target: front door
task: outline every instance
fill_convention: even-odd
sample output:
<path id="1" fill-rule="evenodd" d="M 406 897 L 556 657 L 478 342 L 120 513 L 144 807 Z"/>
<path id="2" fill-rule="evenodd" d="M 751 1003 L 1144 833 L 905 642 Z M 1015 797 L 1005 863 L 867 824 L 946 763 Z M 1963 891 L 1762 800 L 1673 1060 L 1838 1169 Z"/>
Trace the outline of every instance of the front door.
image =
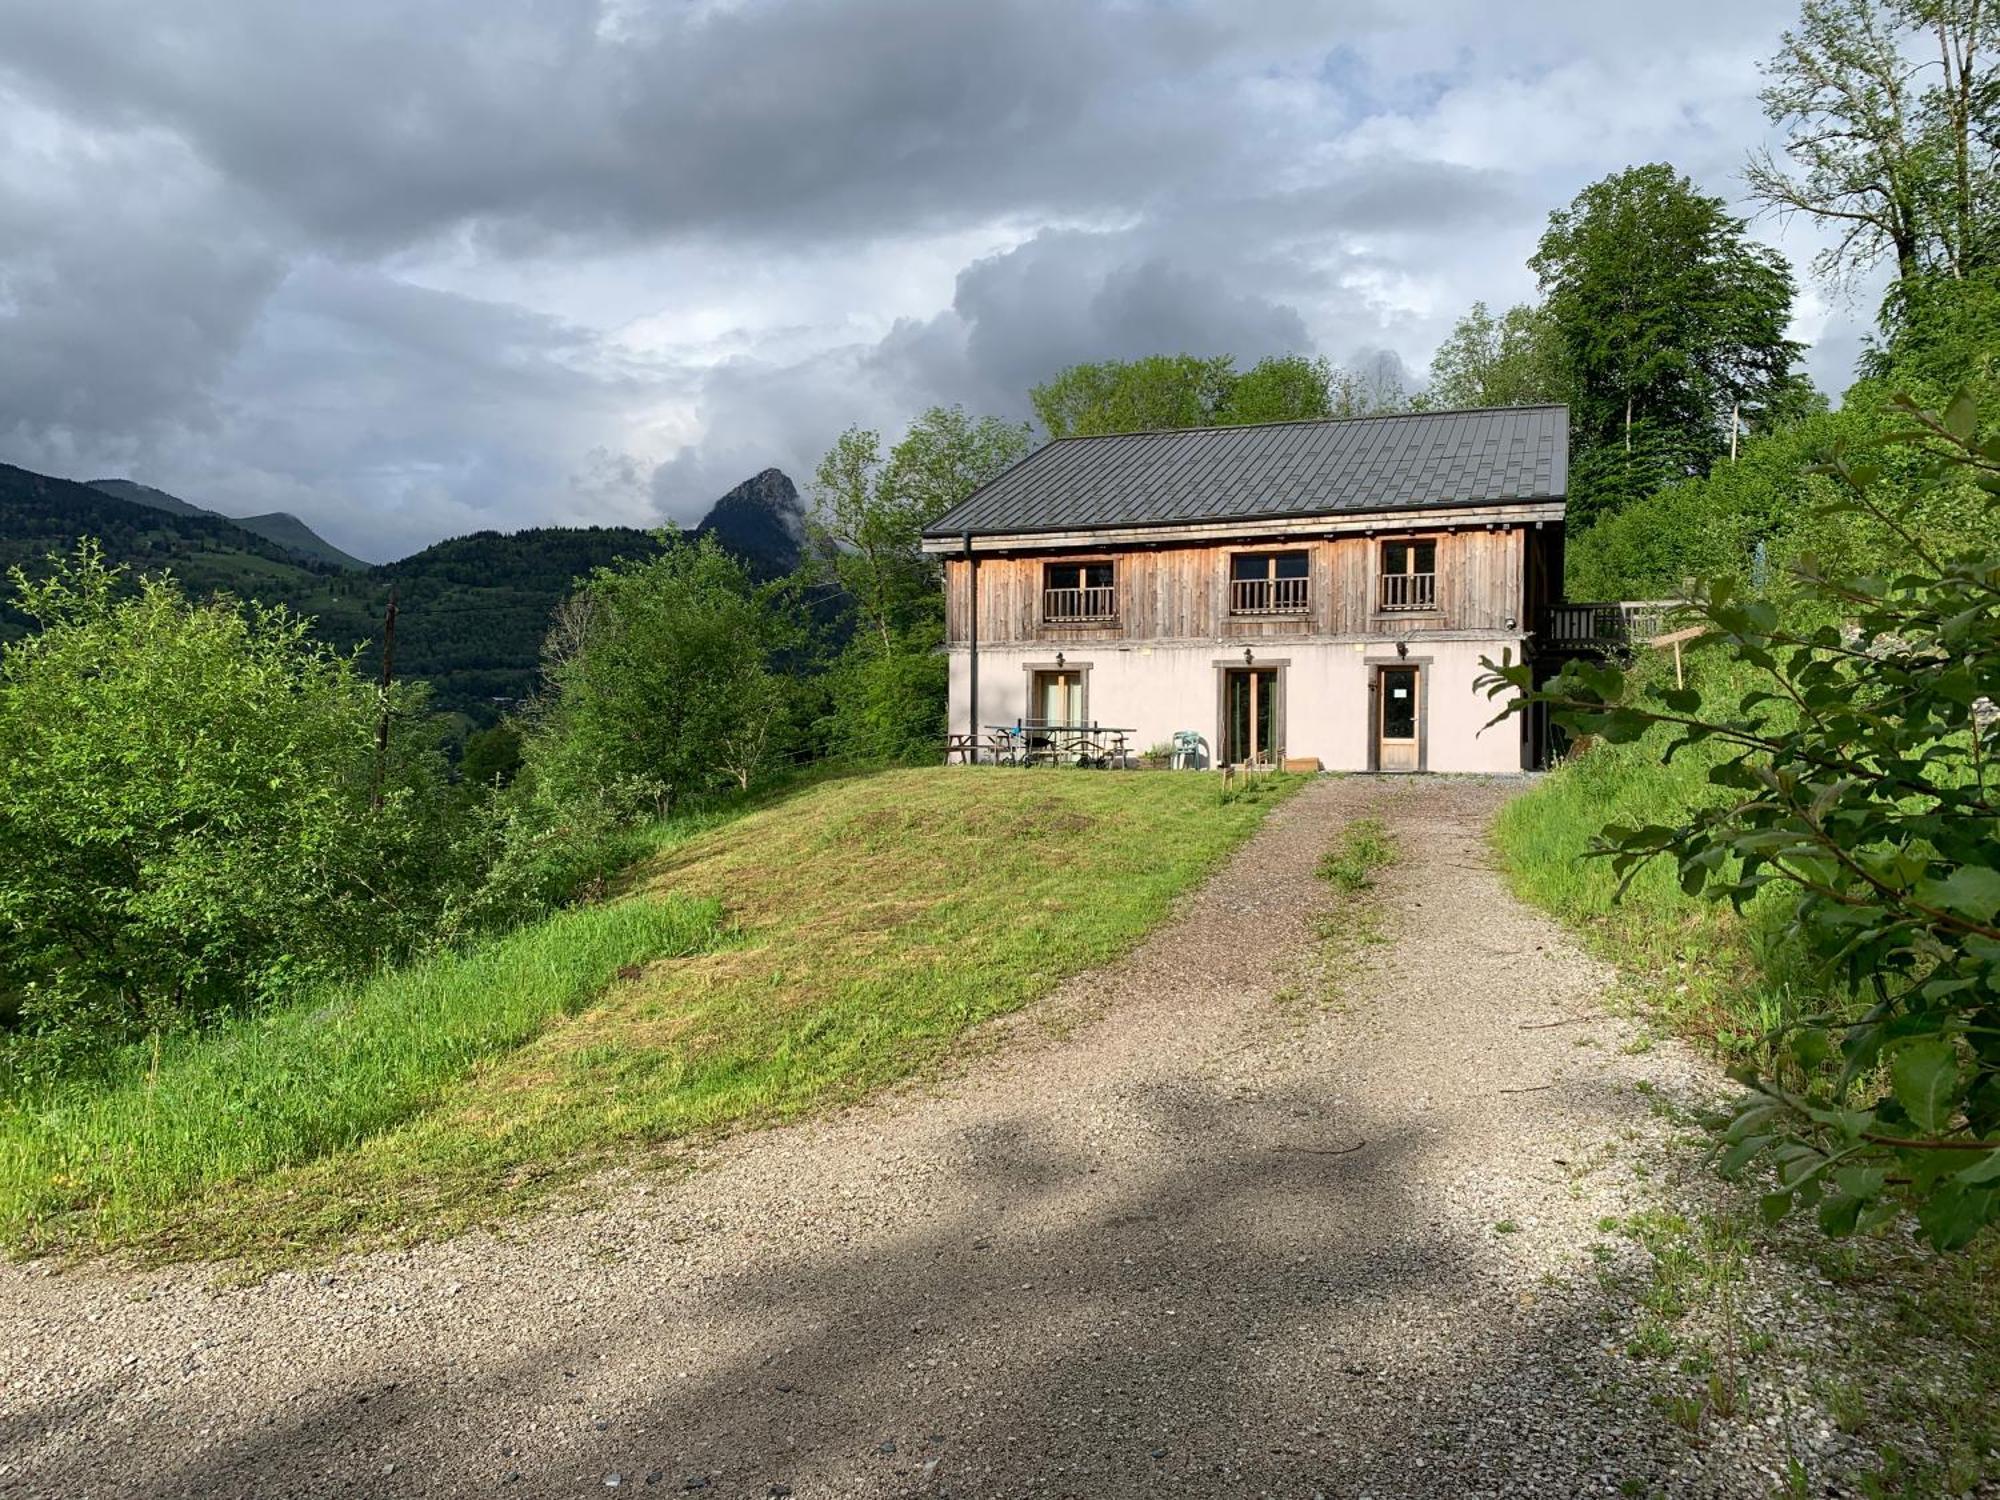
<path id="1" fill-rule="evenodd" d="M 1282 740 L 1277 669 L 1232 669 L 1225 671 L 1224 735 L 1223 764 L 1274 763 L 1282 751 Z"/>
<path id="2" fill-rule="evenodd" d="M 1035 674 L 1034 687 L 1034 704 L 1030 715 L 1046 725 L 1072 725 L 1082 723 L 1083 707 L 1082 673 L 1075 671 L 1042 671 Z"/>
<path id="3" fill-rule="evenodd" d="M 1378 766 L 1381 771 L 1413 772 L 1419 769 L 1421 732 L 1419 686 L 1420 668 L 1413 666 L 1387 666 L 1380 669 L 1378 684 Z"/>

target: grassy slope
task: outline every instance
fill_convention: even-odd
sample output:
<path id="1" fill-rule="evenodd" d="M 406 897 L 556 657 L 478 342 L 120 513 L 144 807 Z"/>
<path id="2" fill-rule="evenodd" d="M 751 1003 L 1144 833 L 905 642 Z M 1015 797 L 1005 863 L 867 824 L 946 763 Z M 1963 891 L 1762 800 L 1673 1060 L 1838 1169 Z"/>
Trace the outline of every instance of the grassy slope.
<path id="1" fill-rule="evenodd" d="M 1659 859 L 1640 871 L 1620 899 L 1619 878 L 1608 860 L 1587 856 L 1592 840 L 1605 825 L 1637 826 L 1679 822 L 1691 808 L 1712 804 L 1723 794 L 1705 779 L 1720 755 L 1713 747 L 1694 747 L 1664 762 L 1671 734 L 1658 730 L 1629 745 L 1598 744 L 1557 770 L 1535 792 L 1506 804 L 1494 834 L 1516 893 L 1578 928 L 1590 946 L 1626 971 L 1677 1029 L 1732 1057 L 1754 1051 L 1755 1039 L 1776 1023 L 1802 984 L 1781 940 L 1788 905 L 1779 890 L 1758 897 L 1740 917 L 1722 904 L 1683 895 L 1671 862 Z M 1720 662 L 1691 655 L 1690 682 L 1730 702 L 1750 685 Z M 1670 666 L 1656 658 L 1641 663 L 1641 679 L 1672 686 Z"/>
<path id="2" fill-rule="evenodd" d="M 1020 1006 L 1065 976 L 1117 955 L 1168 912 L 1172 902 L 1250 833 L 1289 784 L 1274 778 L 1258 794 L 1223 802 L 1213 777 L 959 769 L 887 772 L 821 784 L 666 850 L 633 875 L 633 897 L 720 902 L 732 927 L 729 941 L 613 986 L 577 1016 L 555 1019 L 513 1050 L 498 1051 L 390 1126 L 325 1141 L 211 1191 L 125 1192 L 112 1212 L 40 1223 L 43 1240 L 78 1235 L 175 1254 L 273 1257 L 360 1242 L 438 1234 L 494 1217 L 603 1162 L 615 1146 L 672 1140 L 717 1127 L 775 1121 L 819 1105 L 847 1101 L 941 1059 L 967 1027 Z M 0 1178 L 0 1221 L 20 1232 L 20 1204 L 44 1189 L 14 1173 Z M 97 1148 L 70 1124 L 88 1111 L 37 1126 L 84 1158 Z M 126 1120 L 152 1097 L 139 1079 L 122 1096 Z M 0 1142 L 11 1155 L 26 1126 L 0 1119 Z M 182 1182 L 219 1182 L 224 1173 L 203 1173 Z"/>
<path id="3" fill-rule="evenodd" d="M 1787 900 L 1774 888 L 1737 917 L 1727 908 L 1681 894 L 1670 865 L 1660 861 L 1637 876 L 1621 901 L 1609 862 L 1584 857 L 1592 836 L 1605 824 L 1669 823 L 1719 793 L 1704 780 L 1714 752 L 1685 753 L 1663 766 L 1664 736 L 1650 736 L 1630 746 L 1598 745 L 1504 808 L 1494 834 L 1515 890 L 1578 929 L 1588 943 L 1627 975 L 1651 1016 L 1727 1060 L 1766 1061 L 1758 1038 L 1783 1017 L 1815 1003 L 1813 979 L 1791 959 L 1782 940 Z M 1856 1247 L 1824 1240 L 1806 1223 L 1783 1237 L 1761 1231 L 1759 1250 L 1810 1269 L 1810 1295 L 1833 1302 L 1863 1289 L 1875 1311 L 1863 1339 L 1838 1359 L 1821 1360 L 1814 1390 L 1847 1430 L 1876 1448 L 1875 1466 L 1848 1477 L 1858 1493 L 1883 1496 L 1955 1495 L 2000 1475 L 1994 1436 L 2000 1429 L 2000 1327 L 1992 1291 L 2000 1282 L 2000 1245 L 1990 1236 L 1964 1254 L 1943 1258 L 1881 1242 L 1864 1255 Z M 1698 1242 L 1723 1226 L 1711 1224 L 1654 1250 L 1667 1260 L 1697 1254 Z M 1912 1428 L 1929 1435 L 1921 1451 L 1903 1441 Z"/>
<path id="4" fill-rule="evenodd" d="M 464 954 L 443 954 L 303 1006 L 237 1022 L 204 1037 L 170 1039 L 156 1055 L 134 1054 L 123 1077 L 74 1083 L 0 1106 L 0 1233 L 21 1244 L 77 1236 L 113 1241 L 170 1222 L 180 1203 L 286 1166 L 334 1156 L 431 1108 L 452 1084 L 529 1039 L 554 1017 L 579 1010 L 636 965 L 713 946 L 720 912 L 714 904 L 675 899 L 573 909 Z"/>

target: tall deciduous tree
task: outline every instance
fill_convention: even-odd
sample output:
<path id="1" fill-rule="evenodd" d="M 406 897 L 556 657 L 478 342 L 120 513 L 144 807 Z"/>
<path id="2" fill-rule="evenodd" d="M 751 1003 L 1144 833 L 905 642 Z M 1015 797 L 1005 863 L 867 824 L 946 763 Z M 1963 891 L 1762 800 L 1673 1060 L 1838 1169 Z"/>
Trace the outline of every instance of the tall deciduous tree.
<path id="1" fill-rule="evenodd" d="M 843 433 L 818 467 L 813 487 L 816 508 L 808 523 L 819 550 L 857 611 L 859 629 L 826 678 L 831 708 L 819 727 L 835 754 L 862 760 L 898 760 L 936 753 L 944 726 L 946 687 L 942 642 L 943 604 L 938 565 L 921 551 L 922 532 L 933 520 L 1027 453 L 1029 426 L 989 417 L 973 419 L 957 406 L 931 408 L 885 456 L 878 432 L 855 428 Z"/>
<path id="2" fill-rule="evenodd" d="M 1891 258 L 1900 284 L 1935 275 L 1960 280 L 2000 256 L 2000 5 L 1993 0 L 1806 0 L 1797 25 L 1784 34 L 1779 52 L 1765 64 L 1767 83 L 1761 95 L 1769 119 L 1786 131 L 1782 160 L 1768 148 L 1751 158 L 1746 175 L 1752 192 L 1780 214 L 1801 212 L 1839 232 L 1814 268 L 1836 282 Z"/>
<path id="3" fill-rule="evenodd" d="M 962 498 L 1025 455 L 1030 441 L 1028 425 L 990 417 L 970 418 L 961 407 L 933 407 L 913 422 L 905 437 L 884 455 L 879 432 L 855 427 L 841 434 L 817 467 L 812 487 L 814 507 L 808 526 L 841 585 L 854 602 L 863 626 L 887 650 L 898 634 L 920 621 L 934 617 L 939 607 L 936 565 L 921 552 L 922 530 Z"/>
<path id="4" fill-rule="evenodd" d="M 1571 489 L 1572 513 L 1582 521 L 1673 479 L 1702 473 L 1727 445 L 1733 420 L 1758 425 L 1800 405 L 1801 383 L 1792 371 L 1801 348 L 1785 336 L 1794 289 L 1788 266 L 1776 252 L 1747 238 L 1745 222 L 1666 164 L 1649 164 L 1617 173 L 1585 188 L 1570 206 L 1554 213 L 1531 266 L 1537 273 L 1568 371 L 1576 460 Z"/>
<path id="5" fill-rule="evenodd" d="M 1381 362 L 1361 371 L 1339 368 L 1322 358 L 1291 354 L 1264 358 L 1241 372 L 1229 356 L 1160 355 L 1071 366 L 1030 391 L 1030 399 L 1044 427 L 1052 438 L 1364 415 L 1406 408 L 1408 399 L 1393 369 Z"/>
<path id="6" fill-rule="evenodd" d="M 546 667 L 549 691 L 523 747 L 533 794 L 554 807 L 603 808 L 614 818 L 665 814 L 692 794 L 731 783 L 746 786 L 772 750 L 771 729 L 781 687 L 770 668 L 784 622 L 759 596 L 740 563 L 707 536 L 647 560 L 597 569 L 563 608 L 550 637 Z"/>
<path id="7" fill-rule="evenodd" d="M 1545 307 L 1519 303 L 1495 317 L 1483 301 L 1474 303 L 1432 358 L 1424 404 L 1431 407 L 1460 408 L 1522 405 L 1564 400 L 1568 390 L 1560 334 Z"/>

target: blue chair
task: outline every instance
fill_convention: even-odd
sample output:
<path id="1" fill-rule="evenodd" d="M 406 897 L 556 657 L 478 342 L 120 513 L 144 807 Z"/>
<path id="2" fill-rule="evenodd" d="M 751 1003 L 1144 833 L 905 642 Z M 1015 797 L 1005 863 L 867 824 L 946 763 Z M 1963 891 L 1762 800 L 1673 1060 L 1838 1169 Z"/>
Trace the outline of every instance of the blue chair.
<path id="1" fill-rule="evenodd" d="M 1169 764 L 1171 769 L 1200 769 L 1205 761 L 1206 742 L 1203 736 L 1193 731 L 1175 731 L 1172 737 L 1172 747 Z"/>

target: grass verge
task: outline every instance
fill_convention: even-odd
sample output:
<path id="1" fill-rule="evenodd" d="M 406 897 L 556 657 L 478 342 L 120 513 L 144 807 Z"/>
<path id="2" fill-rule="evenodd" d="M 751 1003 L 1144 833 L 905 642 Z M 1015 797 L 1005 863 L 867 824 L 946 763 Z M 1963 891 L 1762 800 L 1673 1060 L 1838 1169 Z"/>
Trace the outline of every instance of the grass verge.
<path id="1" fill-rule="evenodd" d="M 337 1154 L 424 1111 L 448 1086 L 524 1043 L 556 1017 L 574 1012 L 650 960 L 699 952 L 716 941 L 719 910 L 712 901 L 629 901 L 568 911 L 467 952 L 439 955 L 305 1004 L 132 1054 L 122 1074 L 59 1086 L 10 1101 L 0 1115 L 0 1233 L 29 1248 L 55 1240 L 118 1241 L 172 1216 L 176 1204 L 275 1170 Z"/>
<path id="2" fill-rule="evenodd" d="M 1969 1493 L 2000 1478 L 2000 1317 L 1992 1291 L 2000 1282 L 2000 1246 L 1989 1236 L 1958 1255 L 1938 1258 L 1900 1238 L 1835 1243 L 1822 1238 L 1808 1219 L 1771 1229 L 1736 1211 L 1689 1220 L 1666 1208 L 1633 1218 L 1627 1230 L 1649 1253 L 1652 1269 L 1626 1353 L 1658 1364 L 1661 1407 L 1698 1442 L 1709 1427 L 1741 1416 L 1742 1373 L 1775 1342 L 1777 1355 L 1813 1372 L 1812 1397 L 1839 1433 L 1856 1441 L 1824 1475 L 1802 1447 L 1778 1493 L 1852 1493 L 1874 1498 Z M 1787 898 L 1773 887 L 1742 913 L 1683 894 L 1668 862 L 1641 870 L 1620 899 L 1612 865 L 1586 852 L 1602 826 L 1672 823 L 1721 793 L 1705 779 L 1716 752 L 1701 747 L 1664 764 L 1665 737 L 1656 732 L 1628 745 L 1597 745 L 1503 808 L 1493 834 L 1516 893 L 1574 926 L 1588 945 L 1619 966 L 1650 1018 L 1727 1061 L 1768 1062 L 1760 1038 L 1790 1015 L 1825 1003 L 1783 940 Z M 1773 1262 L 1798 1317 L 1764 1315 L 1757 1329 L 1744 1324 L 1736 1298 L 1746 1261 Z M 1750 1416 L 1792 1421 L 1791 1406 L 1767 1403 Z M 1703 662 L 1712 688 L 1727 666 Z"/>
<path id="3" fill-rule="evenodd" d="M 731 940 L 611 987 L 573 1017 L 552 1015 L 510 1050 L 495 1051 L 401 1116 L 321 1141 L 313 1152 L 270 1156 L 233 1174 L 187 1173 L 175 1193 L 126 1198 L 131 1211 L 108 1215 L 72 1196 L 40 1238 L 80 1237 L 175 1256 L 241 1256 L 262 1264 L 369 1243 L 410 1241 L 497 1219 L 618 1156 L 723 1127 L 762 1124 L 852 1099 L 942 1060 L 969 1027 L 1022 1006 L 1069 975 L 1117 956 L 1170 911 L 1174 901 L 1248 836 L 1297 780 L 1271 776 L 1221 798 L 1214 778 L 1166 773 L 1114 775 L 975 767 L 887 772 L 822 782 L 668 848 L 627 877 L 632 906 L 727 912 Z M 82 1100 L 48 1123 L 30 1183 L 25 1159 L 6 1180 L 10 1203 L 63 1161 L 88 1160 Z M 223 1133 L 251 1127 L 218 1082 Z M 118 1107 L 134 1120 L 146 1096 L 136 1090 Z M 218 1056 L 200 1064 L 226 1082 L 231 1067 Z"/>

